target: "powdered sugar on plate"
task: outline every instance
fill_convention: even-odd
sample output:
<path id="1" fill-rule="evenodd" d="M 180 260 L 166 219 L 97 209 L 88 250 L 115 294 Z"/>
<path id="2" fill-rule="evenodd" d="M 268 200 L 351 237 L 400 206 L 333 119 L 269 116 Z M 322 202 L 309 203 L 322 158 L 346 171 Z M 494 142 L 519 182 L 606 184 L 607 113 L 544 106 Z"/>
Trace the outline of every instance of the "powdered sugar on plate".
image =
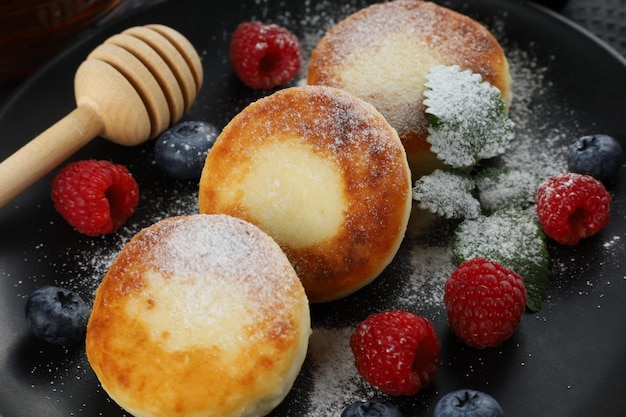
<path id="1" fill-rule="evenodd" d="M 359 376 L 354 365 L 354 361 L 349 345 L 349 340 L 354 329 L 349 327 L 337 329 L 318 327 L 313 330 L 309 345 L 309 356 L 312 362 L 313 382 L 311 389 L 310 408 L 307 415 L 312 416 L 336 416 L 342 409 L 353 401 L 366 399 L 374 395 L 376 391 Z"/>

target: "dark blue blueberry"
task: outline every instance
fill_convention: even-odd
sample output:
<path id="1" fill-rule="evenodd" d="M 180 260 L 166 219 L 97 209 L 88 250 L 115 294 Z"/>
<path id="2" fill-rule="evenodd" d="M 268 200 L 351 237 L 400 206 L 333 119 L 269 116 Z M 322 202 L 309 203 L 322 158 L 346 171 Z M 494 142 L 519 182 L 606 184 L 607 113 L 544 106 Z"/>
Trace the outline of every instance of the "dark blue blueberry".
<path id="1" fill-rule="evenodd" d="M 403 415 L 397 407 L 384 401 L 377 399 L 371 399 L 369 400 L 356 402 L 350 405 L 343 410 L 341 417 L 403 417 Z"/>
<path id="2" fill-rule="evenodd" d="M 618 142 L 610 136 L 601 134 L 580 137 L 572 147 L 568 156 L 568 170 L 575 173 L 591 175 L 605 184 L 613 182 L 616 178 L 623 161 L 623 154 L 622 149 Z"/>
<path id="3" fill-rule="evenodd" d="M 467 389 L 461 389 L 449 393 L 442 397 L 436 405 L 434 411 L 434 417 L 504 417 L 504 412 L 496 400 L 488 394 L 478 391 Z"/>
<path id="4" fill-rule="evenodd" d="M 30 295 L 25 304 L 25 313 L 26 319 L 34 334 L 39 338 L 50 343 L 66 346 L 78 344 L 84 340 L 86 328 L 90 313 L 89 308 L 78 294 L 64 288 L 53 286 L 45 286 L 36 290 Z"/>
<path id="5" fill-rule="evenodd" d="M 198 121 L 185 121 L 177 124 L 165 131 L 157 138 L 154 150 L 156 163 L 162 171 L 173 178 L 187 180 L 199 179 L 208 153 L 219 133 L 218 129 L 209 123 Z"/>

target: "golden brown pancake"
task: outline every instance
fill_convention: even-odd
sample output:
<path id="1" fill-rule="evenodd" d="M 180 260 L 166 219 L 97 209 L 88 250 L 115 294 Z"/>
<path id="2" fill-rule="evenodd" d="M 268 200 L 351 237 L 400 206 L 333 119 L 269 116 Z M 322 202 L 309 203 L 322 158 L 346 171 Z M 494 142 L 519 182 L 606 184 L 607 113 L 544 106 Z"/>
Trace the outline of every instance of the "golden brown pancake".
<path id="1" fill-rule="evenodd" d="M 224 417 L 264 416 L 285 398 L 299 372 L 306 354 L 310 329 L 309 305 L 298 277 L 279 246 L 256 226 L 229 216 L 200 214 L 165 219 L 141 231 L 124 247 L 99 286 L 87 330 L 86 347 L 89 362 L 107 393 L 123 408 L 137 417 L 219 416 Z"/>
<path id="2" fill-rule="evenodd" d="M 206 160 L 199 186 L 199 207 L 201 213 L 223 213 L 238 217 L 257 225 L 277 241 L 293 264 L 311 302 L 329 301 L 348 295 L 375 279 L 394 257 L 405 233 L 411 206 L 411 180 L 405 152 L 396 132 L 373 106 L 342 90 L 321 86 L 307 86 L 284 89 L 249 105 L 228 124 L 217 139 Z"/>
<path id="3" fill-rule="evenodd" d="M 501 47 L 496 39 L 483 25 L 464 15 L 433 3 L 416 0 L 397 0 L 369 6 L 349 16 L 328 31 L 313 51 L 308 68 L 307 83 L 313 85 L 325 85 L 344 89 L 374 105 L 397 131 L 405 147 L 414 179 L 444 165 L 430 150 L 430 144 L 426 141 L 428 124 L 422 103 L 426 73 L 435 65 L 456 65 L 482 75 L 483 79 L 500 89 L 508 106 L 511 100 L 511 82 L 508 63 Z"/>

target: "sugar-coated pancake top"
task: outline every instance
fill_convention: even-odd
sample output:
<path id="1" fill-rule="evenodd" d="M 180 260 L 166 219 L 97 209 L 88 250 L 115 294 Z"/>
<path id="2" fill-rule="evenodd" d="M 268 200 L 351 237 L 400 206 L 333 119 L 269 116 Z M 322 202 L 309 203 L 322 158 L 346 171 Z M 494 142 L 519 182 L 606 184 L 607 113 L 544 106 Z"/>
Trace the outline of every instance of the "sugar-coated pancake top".
<path id="1" fill-rule="evenodd" d="M 427 124 L 422 103 L 425 77 L 430 68 L 437 65 L 457 65 L 482 75 L 484 79 L 500 89 L 506 102 L 510 102 L 510 78 L 507 61 L 499 43 L 489 31 L 475 20 L 449 9 L 432 3 L 418 0 L 398 0 L 371 5 L 354 13 L 330 29 L 313 51 L 308 68 L 308 83 L 326 85 L 342 88 L 373 104 L 397 130 L 408 152 L 429 147 L 425 140 Z M 414 140 L 417 134 L 422 140 Z"/>
<path id="2" fill-rule="evenodd" d="M 234 416 L 262 415 L 272 409 L 288 392 L 304 359 L 310 326 L 307 300 L 301 284 L 288 260 L 274 241 L 253 225 L 225 215 L 196 215 L 167 219 L 141 231 L 123 249 L 99 287 L 88 327 L 87 350 L 89 361 L 108 394 L 129 411 L 139 416 L 193 416 L 197 415 Z"/>
<path id="3" fill-rule="evenodd" d="M 320 86 L 286 88 L 250 105 L 234 118 L 221 133 L 207 158 L 200 183 L 199 198 L 200 211 L 207 213 L 226 213 L 254 223 L 274 238 L 281 246 L 294 266 L 312 302 L 324 301 L 346 295 L 374 279 L 394 256 L 405 232 L 411 205 L 411 184 L 406 155 L 396 132 L 373 106 L 342 90 Z"/>

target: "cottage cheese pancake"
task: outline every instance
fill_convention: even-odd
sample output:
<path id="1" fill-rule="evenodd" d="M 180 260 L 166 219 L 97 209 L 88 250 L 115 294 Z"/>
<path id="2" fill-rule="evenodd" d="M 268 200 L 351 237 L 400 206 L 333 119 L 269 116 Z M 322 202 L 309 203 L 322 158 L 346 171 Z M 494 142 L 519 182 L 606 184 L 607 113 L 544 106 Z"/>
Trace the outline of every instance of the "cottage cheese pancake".
<path id="1" fill-rule="evenodd" d="M 404 236 L 411 207 L 411 180 L 405 152 L 396 132 L 373 106 L 342 90 L 321 86 L 305 86 L 281 90 L 248 106 L 229 123 L 217 139 L 207 158 L 200 182 L 199 206 L 202 213 L 223 213 L 238 217 L 257 225 L 277 241 L 293 264 L 311 302 L 328 301 L 348 295 L 375 279 L 393 258 Z"/>
<path id="2" fill-rule="evenodd" d="M 508 107 L 511 100 L 511 82 L 507 60 L 499 43 L 487 29 L 475 20 L 449 9 L 432 3 L 419 0 L 398 0 L 371 5 L 354 13 L 329 30 L 313 51 L 308 68 L 307 83 L 313 85 L 326 85 L 344 89 L 374 105 L 397 131 L 405 147 L 414 179 L 443 165 L 430 150 L 430 145 L 426 140 L 428 123 L 422 102 L 426 75 L 430 68 L 439 65 L 456 65 L 479 74 L 487 81 L 499 88 Z"/>
<path id="3" fill-rule="evenodd" d="M 302 286 L 287 258 L 276 243 L 256 226 L 230 216 L 198 214 L 165 219 L 141 231 L 123 248 L 98 288 L 87 331 L 86 348 L 89 362 L 107 393 L 123 408 L 137 417 L 220 416 L 225 417 L 264 416 L 283 400 L 292 386 L 306 355 L 310 330 L 309 306 Z"/>

